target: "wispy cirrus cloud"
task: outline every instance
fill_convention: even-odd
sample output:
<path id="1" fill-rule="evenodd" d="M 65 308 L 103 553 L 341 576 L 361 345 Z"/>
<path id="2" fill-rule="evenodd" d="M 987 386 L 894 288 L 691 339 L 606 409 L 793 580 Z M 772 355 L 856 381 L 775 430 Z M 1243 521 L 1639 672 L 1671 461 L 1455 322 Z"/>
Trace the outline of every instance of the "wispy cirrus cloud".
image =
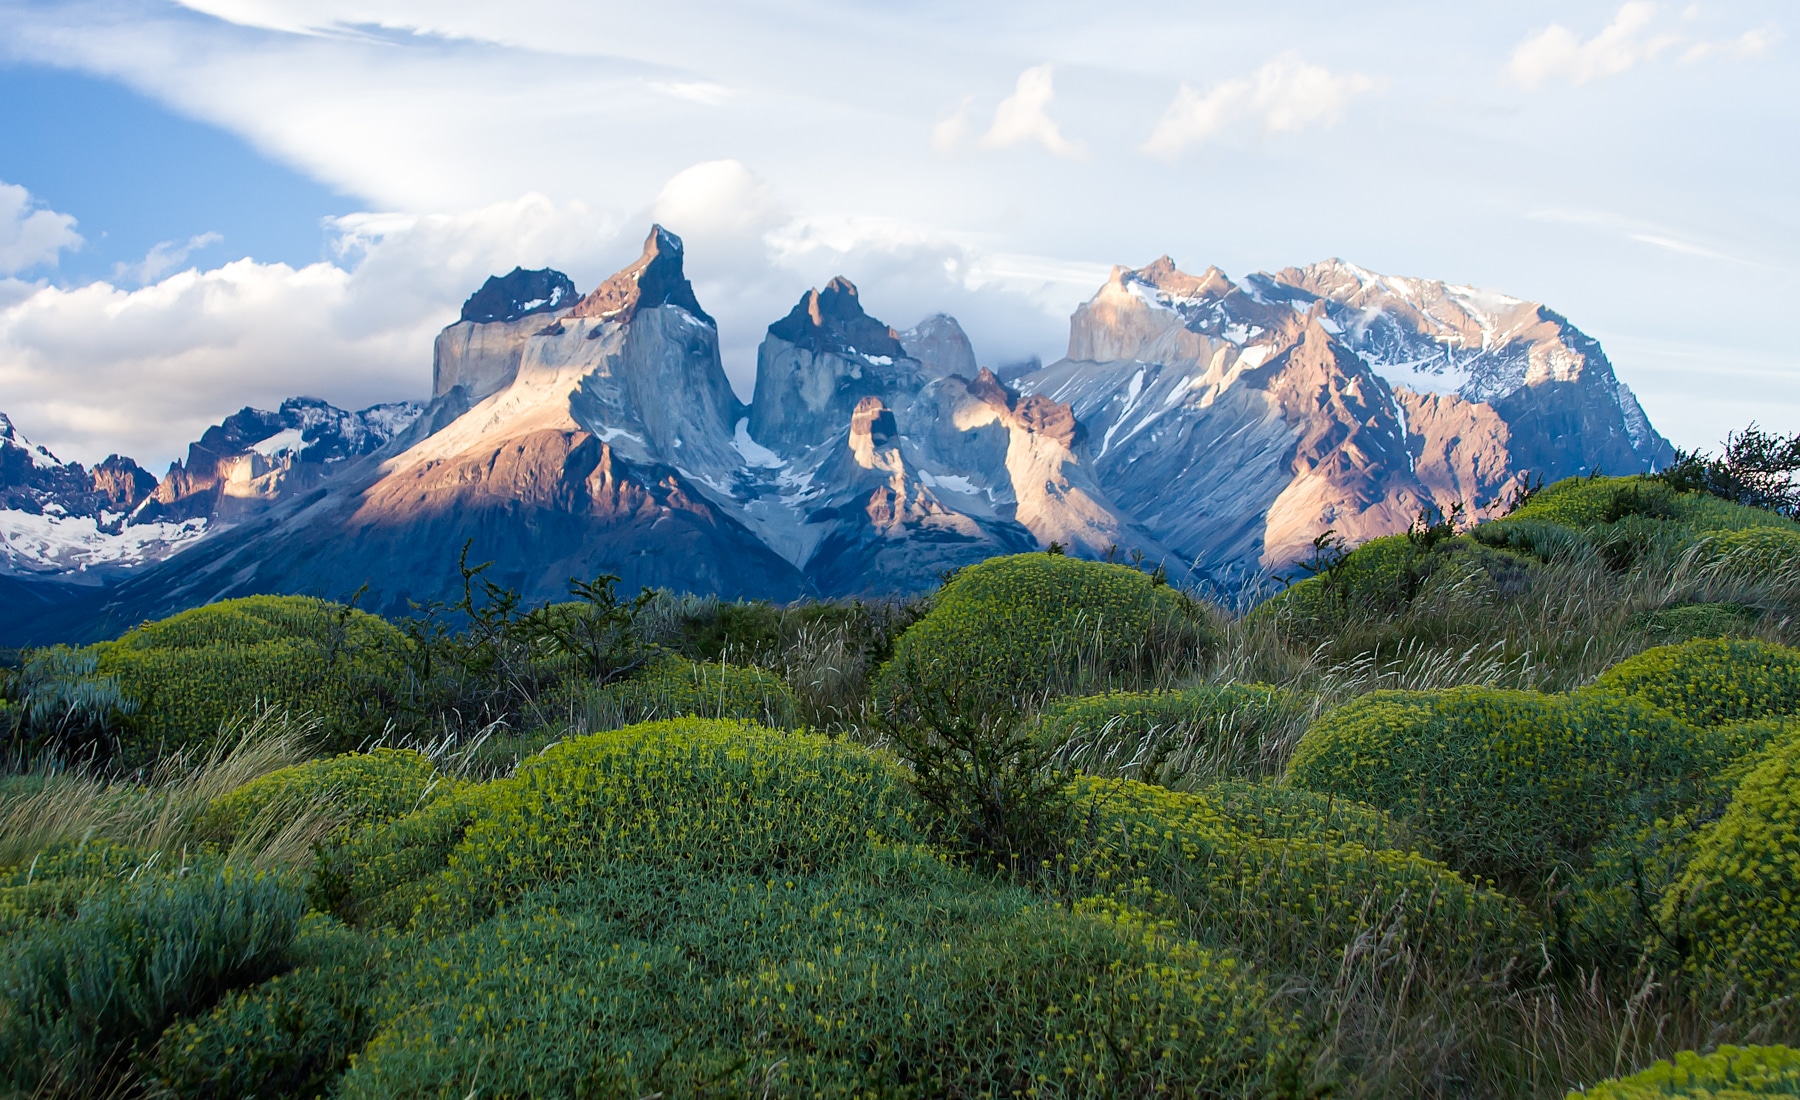
<path id="1" fill-rule="evenodd" d="M 1323 66 L 1309 63 L 1291 50 L 1269 60 L 1250 76 L 1228 80 L 1200 93 L 1184 82 L 1142 147 L 1145 152 L 1168 158 L 1218 137 L 1241 123 L 1256 123 L 1267 133 L 1295 132 L 1313 126 L 1329 126 L 1339 121 L 1351 100 L 1380 86 L 1376 79 L 1359 73 L 1334 73 Z"/>
<path id="2" fill-rule="evenodd" d="M 1610 23 L 1587 39 L 1562 24 L 1552 24 L 1526 38 L 1515 49 L 1503 71 L 1507 80 L 1527 89 L 1536 89 L 1555 80 L 1579 86 L 1620 75 L 1639 65 L 1671 56 L 1683 65 L 1724 58 L 1751 58 L 1763 55 L 1780 37 L 1774 28 L 1753 29 L 1730 38 L 1713 40 L 1698 38 L 1662 24 L 1660 5 L 1650 0 L 1630 0 L 1619 7 Z M 1694 18 L 1698 9 L 1689 7 L 1684 19 Z"/>

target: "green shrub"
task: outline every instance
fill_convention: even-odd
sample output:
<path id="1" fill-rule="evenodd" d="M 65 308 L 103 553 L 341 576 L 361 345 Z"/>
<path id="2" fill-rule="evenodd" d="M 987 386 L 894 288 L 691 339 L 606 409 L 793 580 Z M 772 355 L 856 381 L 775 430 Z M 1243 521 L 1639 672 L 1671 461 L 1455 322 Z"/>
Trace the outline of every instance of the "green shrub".
<path id="1" fill-rule="evenodd" d="M 148 1062 L 149 1075 L 173 1096 L 214 1100 L 309 1100 L 322 1094 L 366 1042 L 375 1024 L 375 997 L 382 958 L 381 943 L 352 932 L 322 915 L 312 914 L 303 920 L 292 951 L 297 968 L 252 988 L 228 993 L 210 1012 L 172 1024 L 161 1037 Z"/>
<path id="2" fill-rule="evenodd" d="M 1560 863 L 1580 860 L 1620 822 L 1651 819 L 1701 798 L 1710 777 L 1737 756 L 1731 739 L 1694 728 L 1639 700 L 1606 692 L 1566 696 L 1470 687 L 1437 692 L 1374 692 L 1324 715 L 1303 737 L 1289 766 L 1288 781 L 1297 787 L 1365 801 L 1388 811 L 1423 833 L 1453 868 L 1535 887 Z"/>
<path id="3" fill-rule="evenodd" d="M 478 785 L 459 785 L 422 808 L 388 822 L 357 831 L 320 849 L 311 891 L 315 904 L 352 924 L 403 927 L 415 916 L 437 885 L 436 878 L 447 866 L 451 855 L 486 804 L 511 788 L 507 780 Z"/>
<path id="4" fill-rule="evenodd" d="M 1036 734 L 1042 744 L 1055 749 L 1058 762 L 1092 775 L 1118 775 L 1170 786 L 1183 786 L 1219 777 L 1266 774 L 1275 767 L 1270 757 L 1284 748 L 1288 733 L 1304 721 L 1306 706 L 1292 695 L 1264 685 L 1230 684 L 1168 692 L 1120 693 L 1055 700 L 1039 715 Z"/>
<path id="5" fill-rule="evenodd" d="M 469 913 L 482 913 L 537 886 L 640 862 L 681 868 L 690 873 L 791 874 L 829 865 L 875 840 L 911 838 L 913 802 L 893 761 L 862 746 L 727 721 L 680 719 L 570 739 L 526 761 L 481 802 L 422 916 L 439 927 Z"/>
<path id="6" fill-rule="evenodd" d="M 686 717 L 749 720 L 773 727 L 791 727 L 797 723 L 798 705 L 790 688 L 780 677 L 753 666 L 695 662 L 672 656 L 657 661 L 631 678 L 591 690 L 582 702 L 585 725 L 590 730 L 618 728 L 648 721 Z"/>
<path id="7" fill-rule="evenodd" d="M 1620 663 L 1599 677 L 1591 691 L 1632 697 L 1665 710 L 1686 721 L 1705 726 L 1800 713 L 1800 651 L 1751 639 L 1696 639 L 1680 645 L 1653 648 Z"/>
<path id="8" fill-rule="evenodd" d="M 0 871 L 0 936 L 26 933 L 43 924 L 71 920 L 78 914 L 80 903 L 98 886 L 157 867 L 158 856 L 96 837 L 78 844 L 61 844 L 37 853 L 25 864 Z"/>
<path id="9" fill-rule="evenodd" d="M 322 721 L 329 749 L 352 749 L 383 732 L 404 679 L 404 635 L 376 616 L 309 597 L 253 596 L 204 606 L 140 627 L 96 648 L 99 674 L 114 677 L 139 709 L 129 722 L 128 760 L 142 763 L 184 748 L 209 744 L 225 722 L 266 705 L 309 713 Z"/>
<path id="10" fill-rule="evenodd" d="M 1732 570 L 1753 576 L 1759 576 L 1789 572 L 1800 566 L 1800 527 L 1790 525 L 1749 527 L 1716 535 L 1711 547 L 1712 557 Z"/>
<path id="11" fill-rule="evenodd" d="M 35 928 L 8 943 L 10 957 L 0 967 L 0 1064 L 8 1084 L 25 1092 L 85 1092 L 106 1075 L 124 1071 L 128 1059 L 147 1050 L 175 1018 L 205 1010 L 229 990 L 263 981 L 286 967 L 303 906 L 303 894 L 297 886 L 273 876 L 225 866 L 193 868 L 176 877 L 148 875 L 88 893 L 72 920 Z"/>
<path id="12" fill-rule="evenodd" d="M 1800 996 L 1800 903 L 1800 753 L 1800 737 L 1789 734 L 1776 739 L 1744 776 L 1723 815 L 1694 838 L 1692 854 L 1677 884 L 1663 897 L 1661 919 L 1688 951 L 1688 969 L 1718 1001 L 1751 1011 L 1779 998 Z"/>
<path id="13" fill-rule="evenodd" d="M 1265 782 L 1228 781 L 1212 784 L 1192 792 L 1204 799 L 1233 831 L 1256 838 L 1358 846 L 1430 853 L 1424 839 L 1383 811 L 1362 802 Z"/>
<path id="14" fill-rule="evenodd" d="M 878 674 L 874 692 L 877 708 L 904 721 L 942 722 L 950 718 L 1034 709 L 1043 699 L 1083 689 L 1132 686 L 1161 668 L 1195 660 L 1208 639 L 1195 607 L 1186 598 L 1135 569 L 1052 554 L 1032 553 L 990 559 L 960 571 L 938 592 L 932 610 L 900 636 L 893 655 Z"/>
<path id="15" fill-rule="evenodd" d="M 399 817 L 453 791 L 456 783 L 440 775 L 429 759 L 416 751 L 378 748 L 368 753 L 350 753 L 291 766 L 264 775 L 214 801 L 207 809 L 201 828 L 226 843 L 248 828 L 278 829 L 288 817 L 309 807 L 330 806 L 340 840 L 358 828 Z"/>
<path id="16" fill-rule="evenodd" d="M 1633 624 L 1661 644 L 1677 644 L 1699 638 L 1717 638 L 1744 635 L 1754 631 L 1758 616 L 1753 609 L 1734 602 L 1711 602 L 1667 607 L 1644 613 L 1634 619 Z"/>
<path id="17" fill-rule="evenodd" d="M 648 863 L 629 864 L 534 898 L 468 932 L 443 939 L 388 986 L 386 1023 L 342 1082 L 341 1097 L 746 1095 L 763 1096 L 1253 1096 L 1277 1093 L 1297 1051 L 1293 1024 L 1269 1008 L 1269 992 L 1234 961 L 1155 935 L 1141 925 L 1074 915 L 1043 906 L 1022 890 L 995 887 L 919 848 L 874 845 L 816 874 L 681 875 Z"/>
<path id="18" fill-rule="evenodd" d="M 56 646 L 28 652 L 5 690 L 18 698 L 16 703 L 5 703 L 6 713 L 0 713 L 0 754 L 20 761 L 46 752 L 61 759 L 86 758 L 105 764 L 116 752 L 127 721 L 137 708 L 135 701 L 126 697 L 115 677 L 98 674 L 95 653 Z"/>
<path id="19" fill-rule="evenodd" d="M 1679 1052 L 1670 1060 L 1657 1062 L 1638 1074 L 1570 1092 L 1569 1100 L 1652 1100 L 1663 1097 L 1689 1097 L 1698 1100 L 1744 1100 L 1766 1096 L 1800 1096 L 1800 1051 L 1783 1046 L 1724 1047 L 1704 1056 L 1692 1051 Z"/>
<path id="20" fill-rule="evenodd" d="M 1567 478 L 1540 489 L 1504 520 L 1509 523 L 1528 521 L 1547 522 L 1573 528 L 1584 528 L 1616 522 L 1629 516 L 1646 515 L 1675 519 L 1677 492 L 1664 484 L 1643 476 L 1609 477 L 1592 476 Z"/>
<path id="21" fill-rule="evenodd" d="M 1517 904 L 1489 887 L 1469 881 L 1423 855 L 1365 843 L 1390 839 L 1393 829 L 1376 810 L 1231 786 L 1215 794 L 1175 792 L 1127 780 L 1077 780 L 1078 802 L 1088 810 L 1061 873 L 1068 894 L 1096 894 L 1171 923 L 1180 935 L 1225 941 L 1282 966 L 1329 972 L 1342 964 L 1346 948 L 1369 939 L 1412 949 L 1425 963 L 1502 980 L 1521 959 L 1540 954 L 1538 928 Z"/>

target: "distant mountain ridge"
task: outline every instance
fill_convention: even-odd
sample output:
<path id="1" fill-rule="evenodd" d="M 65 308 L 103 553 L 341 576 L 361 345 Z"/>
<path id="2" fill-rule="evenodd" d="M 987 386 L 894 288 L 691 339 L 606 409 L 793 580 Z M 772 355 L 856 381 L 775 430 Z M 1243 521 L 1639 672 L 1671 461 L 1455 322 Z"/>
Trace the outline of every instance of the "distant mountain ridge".
<path id="1" fill-rule="evenodd" d="M 243 409 L 203 435 L 159 483 L 129 463 L 51 476 L 6 424 L 0 471 L 25 470 L 73 501 L 122 492 L 126 513 L 91 506 L 121 531 L 162 532 L 164 541 L 119 565 L 88 593 L 31 601 L 2 631 L 24 638 L 102 634 L 151 615 L 255 590 L 349 596 L 385 613 L 457 594 L 459 548 L 532 600 L 561 596 L 569 578 L 616 572 L 626 583 L 771 599 L 928 590 L 949 570 L 995 555 L 1057 544 L 1078 555 L 1142 552 L 1177 575 L 1227 582 L 1290 562 L 1327 526 L 1356 541 L 1403 528 L 1427 505 L 1493 510 L 1526 476 L 1653 468 L 1673 456 L 1592 339 L 1538 304 L 1439 283 L 1383 277 L 1337 260 L 1233 281 L 1215 268 L 1191 276 L 1167 258 L 1113 275 L 1073 316 L 1067 358 L 1007 371 L 1008 383 L 983 367 L 958 323 L 939 313 L 902 332 L 867 314 L 856 286 L 841 277 L 807 293 L 764 334 L 749 405 L 734 394 L 719 361 L 717 325 L 695 298 L 679 236 L 654 226 L 638 259 L 584 296 L 560 271 L 519 269 L 487 280 L 435 342 L 431 400 L 350 412 L 295 398 L 273 412 Z M 9 534 L 0 575 L 61 585 L 91 569 L 75 555 L 22 554 Z M 8 474 L 0 523 L 24 528 L 26 477 Z"/>

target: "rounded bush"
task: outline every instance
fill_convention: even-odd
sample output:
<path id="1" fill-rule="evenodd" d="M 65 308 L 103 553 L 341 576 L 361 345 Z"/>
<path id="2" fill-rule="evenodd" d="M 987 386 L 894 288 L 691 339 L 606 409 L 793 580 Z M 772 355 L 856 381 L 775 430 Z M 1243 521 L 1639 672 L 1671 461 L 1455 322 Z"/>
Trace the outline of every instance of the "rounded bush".
<path id="1" fill-rule="evenodd" d="M 1756 577 L 1800 568 L 1800 525 L 1751 527 L 1724 533 L 1715 538 L 1711 548 L 1713 557 L 1732 570 Z"/>
<path id="2" fill-rule="evenodd" d="M 311 810 L 323 811 L 334 821 L 339 839 L 363 826 L 392 819 L 411 812 L 432 799 L 450 793 L 456 784 L 439 774 L 428 758 L 415 751 L 380 747 L 368 753 L 353 753 L 301 763 L 266 774 L 214 801 L 207 810 L 201 827 L 226 842 L 248 829 L 279 830 L 294 814 Z"/>
<path id="3" fill-rule="evenodd" d="M 569 880 L 627 864 L 651 864 L 694 874 L 791 874 L 828 866 L 878 839 L 907 839 L 913 835 L 911 797 L 892 759 L 858 745 L 727 721 L 680 719 L 570 739 L 526 761 L 483 802 L 450 860 L 438 888 L 443 911 L 429 914 L 435 920 L 462 911 L 480 912 L 544 883 Z"/>
<path id="4" fill-rule="evenodd" d="M 292 949 L 297 968 L 254 987 L 229 993 L 210 1011 L 167 1027 L 145 1064 L 149 1076 L 171 1096 L 233 1100 L 310 1100 L 323 1094 L 367 1040 L 375 1024 L 374 997 L 382 960 L 382 945 L 316 913 L 304 918 Z"/>
<path id="5" fill-rule="evenodd" d="M 1692 1051 L 1677 1052 L 1671 1060 L 1660 1060 L 1638 1074 L 1570 1092 L 1569 1100 L 1654 1100 L 1665 1097 L 1690 1097 L 1699 1100 L 1739 1100 L 1767 1096 L 1800 1096 L 1800 1052 L 1785 1046 L 1761 1046 L 1739 1047 L 1726 1045 L 1705 1056 Z"/>
<path id="6" fill-rule="evenodd" d="M 1747 720 L 1800 714 L 1800 650 L 1749 639 L 1709 638 L 1648 650 L 1616 665 L 1598 678 L 1590 691 L 1633 697 L 1697 725 L 1708 726 Z"/>
<path id="7" fill-rule="evenodd" d="M 1288 782 L 1304 789 L 1365 801 L 1388 811 L 1424 834 L 1453 868 L 1532 886 L 1562 861 L 1578 860 L 1620 821 L 1652 818 L 1665 809 L 1690 804 L 1706 790 L 1707 779 L 1736 756 L 1729 739 L 1693 727 L 1637 699 L 1605 692 L 1567 696 L 1469 687 L 1436 692 L 1375 691 L 1327 713 L 1305 733 L 1289 765 Z"/>
<path id="8" fill-rule="evenodd" d="M 113 642 L 98 645 L 98 673 L 115 678 L 139 709 L 128 721 L 127 761 L 148 762 L 175 750 L 211 743 L 223 724 L 265 705 L 309 713 L 322 721 L 330 748 L 349 749 L 382 732 L 404 672 L 401 656 L 407 643 L 400 631 L 375 616 L 311 597 L 256 596 L 214 603 L 136 628 Z"/>
<path id="9" fill-rule="evenodd" d="M 1711 993 L 1749 1011 L 1778 998 L 1800 996 L 1800 905 L 1800 757 L 1800 736 L 1788 735 L 1774 741 L 1743 778 L 1722 817 L 1699 833 L 1681 878 L 1663 899 L 1663 919 L 1689 946 L 1688 968 Z"/>
<path id="10" fill-rule="evenodd" d="M 628 679 L 591 690 L 582 704 L 588 729 L 618 728 L 649 721 L 687 717 L 748 720 L 772 727 L 793 727 L 798 721 L 799 706 L 791 689 L 779 676 L 754 666 L 696 662 L 669 655 Z"/>
<path id="11" fill-rule="evenodd" d="M 548 893 L 465 933 L 439 940 L 388 987 L 386 1022 L 333 1094 L 349 1100 L 451 1096 L 995 1096 L 1034 1094 L 1070 1097 L 1253 1096 L 1277 1094 L 1298 1053 L 1295 1025 L 1270 1006 L 1270 992 L 1234 960 L 1156 935 L 1126 914 L 1079 915 L 1042 904 L 1024 890 L 995 886 L 917 847 L 875 845 L 825 871 L 807 875 L 724 874 L 670 879 L 638 864 Z"/>
<path id="12" fill-rule="evenodd" d="M 1347 947 L 1370 939 L 1408 945 L 1423 960 L 1499 980 L 1542 942 L 1540 930 L 1518 904 L 1484 884 L 1470 882 L 1426 856 L 1363 842 L 1389 839 L 1379 811 L 1363 807 L 1346 810 L 1324 799 L 1287 799 L 1267 791 L 1251 797 L 1241 788 L 1226 788 L 1218 794 L 1175 792 L 1127 780 L 1082 779 L 1076 782 L 1077 803 L 1087 807 L 1084 827 L 1066 862 L 1067 891 L 1077 896 L 1094 893 L 1171 923 L 1179 934 L 1214 940 L 1222 935 L 1241 949 L 1285 965 L 1326 972 L 1341 965 Z"/>
<path id="13" fill-rule="evenodd" d="M 1758 618 L 1754 610 L 1741 604 L 1730 602 L 1710 602 L 1661 608 L 1639 615 L 1633 622 L 1653 639 L 1663 644 L 1677 644 L 1695 639 L 1740 636 L 1753 632 Z"/>
<path id="14" fill-rule="evenodd" d="M 960 571 L 938 592 L 932 610 L 899 637 L 892 658 L 880 669 L 874 689 L 878 707 L 907 719 L 1033 708 L 1047 697 L 1129 681 L 1162 663 L 1191 661 L 1206 637 L 1191 601 L 1136 569 L 1042 552 L 993 558 Z"/>
<path id="15" fill-rule="evenodd" d="M 1272 770 L 1271 756 L 1284 748 L 1288 733 L 1302 723 L 1307 708 L 1294 696 L 1265 685 L 1229 684 L 1166 692 L 1119 692 L 1058 700 L 1049 704 L 1038 717 L 1037 737 L 1043 746 L 1054 748 L 1059 762 L 1088 774 L 1122 776 L 1179 787 L 1228 775 L 1262 774 Z"/>
<path id="16" fill-rule="evenodd" d="M 1640 476 L 1620 477 L 1570 477 L 1534 492 L 1526 502 L 1505 518 L 1509 522 L 1537 521 L 1555 523 L 1566 527 L 1581 528 L 1615 522 L 1628 516 L 1643 515 L 1673 516 L 1676 492 L 1662 483 Z"/>

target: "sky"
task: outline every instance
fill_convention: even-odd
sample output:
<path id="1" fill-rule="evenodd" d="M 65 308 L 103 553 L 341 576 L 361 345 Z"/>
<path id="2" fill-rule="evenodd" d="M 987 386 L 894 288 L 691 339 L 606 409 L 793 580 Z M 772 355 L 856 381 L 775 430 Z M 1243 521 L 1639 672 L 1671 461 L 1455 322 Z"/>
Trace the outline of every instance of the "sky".
<path id="1" fill-rule="evenodd" d="M 1753 420 L 1772 430 L 1800 431 L 1800 345 L 1792 336 L 1800 285 L 1800 13 L 1789 0 L 1325 3 L 955 3 L 926 0 L 660 0 L 656 3 L 438 0 L 0 0 L 0 407 L 31 440 L 88 464 L 119 451 L 158 471 L 229 411 L 306 393 L 348 408 L 429 395 L 432 339 L 485 277 L 520 266 L 564 269 L 584 292 L 635 256 L 653 220 L 682 235 L 700 303 L 718 319 L 726 371 L 747 398 L 763 331 L 809 289 L 841 273 L 857 283 L 869 312 L 902 329 L 935 311 L 959 318 L 985 366 L 1062 355 L 1071 311 L 1119 264 L 1139 266 L 1166 252 L 1193 272 L 1212 264 L 1235 276 L 1337 256 L 1382 272 L 1479 286 L 1543 302 L 1597 338 L 1660 430 L 1680 447 L 1706 447 Z"/>

